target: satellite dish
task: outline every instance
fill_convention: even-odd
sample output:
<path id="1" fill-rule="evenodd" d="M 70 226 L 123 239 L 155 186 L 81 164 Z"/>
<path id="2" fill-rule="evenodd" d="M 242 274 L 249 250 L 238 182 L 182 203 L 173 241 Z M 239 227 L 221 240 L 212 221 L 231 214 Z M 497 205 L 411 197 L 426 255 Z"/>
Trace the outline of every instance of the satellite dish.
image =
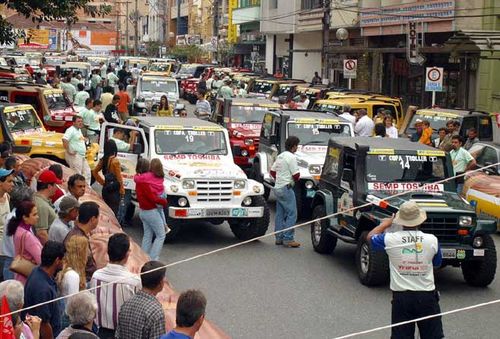
<path id="1" fill-rule="evenodd" d="M 336 38 L 341 41 L 347 40 L 349 36 L 349 33 L 347 29 L 343 28 L 338 28 L 336 32 Z"/>

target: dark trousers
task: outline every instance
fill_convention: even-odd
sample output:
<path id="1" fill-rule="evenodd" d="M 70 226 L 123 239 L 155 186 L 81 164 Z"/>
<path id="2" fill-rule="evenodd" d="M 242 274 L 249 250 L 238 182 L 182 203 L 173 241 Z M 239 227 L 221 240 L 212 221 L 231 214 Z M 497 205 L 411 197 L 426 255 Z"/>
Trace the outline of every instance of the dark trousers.
<path id="1" fill-rule="evenodd" d="M 98 334 L 97 334 L 100 339 L 114 339 L 115 335 L 115 330 L 104 328 L 102 327 L 98 329 Z"/>
<path id="2" fill-rule="evenodd" d="M 120 199 L 121 199 L 119 191 L 109 192 L 107 190 L 103 189 L 102 194 L 103 199 L 106 204 L 110 207 L 115 214 L 115 215 L 118 219 L 118 212 L 120 205 Z"/>
<path id="3" fill-rule="evenodd" d="M 402 292 L 393 292 L 392 309 L 392 324 L 410 320 L 435 314 L 441 313 L 439 303 L 439 295 L 437 291 L 406 291 Z M 425 339 L 439 339 L 444 337 L 441 319 L 441 316 L 428 319 L 423 321 L 417 322 L 420 334 L 420 338 Z M 404 325 L 392 328 L 391 338 L 396 339 L 407 339 L 415 337 L 415 323 L 411 323 Z"/>

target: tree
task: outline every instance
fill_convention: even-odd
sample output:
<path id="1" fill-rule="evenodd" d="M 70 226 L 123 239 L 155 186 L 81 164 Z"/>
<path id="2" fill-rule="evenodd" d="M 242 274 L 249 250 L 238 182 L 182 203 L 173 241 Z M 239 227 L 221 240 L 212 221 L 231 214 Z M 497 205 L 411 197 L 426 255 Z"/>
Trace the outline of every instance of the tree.
<path id="1" fill-rule="evenodd" d="M 40 22 L 59 20 L 63 19 L 70 25 L 78 21 L 77 10 L 83 10 L 85 14 L 89 15 L 93 17 L 105 15 L 111 13 L 111 6 L 107 5 L 91 5 L 92 0 L 17 0 L 13 1 L 9 0 L 0 0 L 0 5 L 4 5 L 7 9 L 14 10 L 27 18 L 31 18 L 33 22 L 42 23 Z M 0 17 L 0 44 L 6 44 L 13 43 L 17 37 L 11 24 L 7 22 L 5 18 Z"/>

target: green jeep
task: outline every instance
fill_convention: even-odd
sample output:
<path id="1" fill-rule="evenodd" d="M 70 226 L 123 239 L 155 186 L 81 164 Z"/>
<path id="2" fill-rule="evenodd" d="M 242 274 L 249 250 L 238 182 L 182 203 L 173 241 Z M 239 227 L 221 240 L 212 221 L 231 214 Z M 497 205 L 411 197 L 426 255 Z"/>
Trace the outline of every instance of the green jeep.
<path id="1" fill-rule="evenodd" d="M 496 231 L 495 221 L 479 219 L 470 205 L 456 193 L 456 186 L 453 180 L 442 183 L 435 183 L 453 175 L 451 159 L 445 152 L 420 144 L 401 139 L 371 138 L 358 137 L 352 138 L 344 138 L 335 136 L 330 139 L 325 163 L 323 167 L 318 189 L 313 200 L 313 220 L 337 213 L 341 213 L 333 217 L 313 222 L 311 226 L 311 239 L 315 251 L 324 254 L 332 253 L 336 246 L 338 239 L 357 245 L 356 264 L 361 283 L 368 286 L 384 284 L 388 281 L 389 275 L 388 257 L 385 253 L 372 250 L 371 245 L 366 239 L 367 233 L 379 224 L 381 220 L 397 212 L 400 205 L 405 201 L 412 200 L 427 212 L 427 220 L 419 228 L 424 232 L 433 234 L 438 238 L 443 256 L 443 266 L 449 265 L 462 268 L 464 278 L 468 284 L 475 286 L 487 286 L 493 281 L 496 271 L 496 251 L 494 242 L 490 234 Z M 402 194 L 396 197 L 388 198 L 396 194 Z"/>

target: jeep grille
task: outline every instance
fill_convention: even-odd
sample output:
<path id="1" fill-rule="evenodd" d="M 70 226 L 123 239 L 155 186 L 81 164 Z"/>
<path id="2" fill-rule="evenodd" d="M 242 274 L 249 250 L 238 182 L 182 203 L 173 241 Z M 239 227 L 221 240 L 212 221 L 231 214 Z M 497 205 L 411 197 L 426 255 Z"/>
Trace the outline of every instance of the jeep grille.
<path id="1" fill-rule="evenodd" d="M 458 217 L 429 215 L 427 219 L 420 227 L 421 231 L 435 235 L 438 238 L 439 242 L 447 243 L 458 242 L 459 240 L 457 232 L 458 226 Z"/>
<path id="2" fill-rule="evenodd" d="M 197 196 L 197 202 L 218 202 L 231 201 L 232 196 L 233 192 L 233 180 L 196 180 Z"/>

